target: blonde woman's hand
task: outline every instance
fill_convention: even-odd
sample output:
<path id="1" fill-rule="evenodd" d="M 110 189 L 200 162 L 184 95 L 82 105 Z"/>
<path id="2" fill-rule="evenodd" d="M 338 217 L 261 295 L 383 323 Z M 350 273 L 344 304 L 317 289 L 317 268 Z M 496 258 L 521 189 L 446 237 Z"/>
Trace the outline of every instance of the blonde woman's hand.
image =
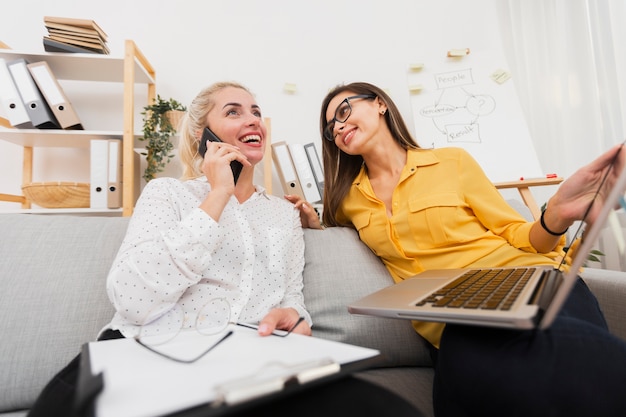
<path id="1" fill-rule="evenodd" d="M 273 308 L 261 321 L 258 327 L 258 331 L 259 335 L 264 336 L 270 335 L 275 330 L 290 330 L 294 333 L 302 334 L 308 336 L 312 334 L 310 326 L 305 320 L 301 320 L 298 312 L 292 308 Z"/>
<path id="2" fill-rule="evenodd" d="M 228 201 L 235 191 L 235 184 L 233 175 L 230 164 L 233 160 L 237 160 L 245 166 L 250 166 L 251 164 L 240 151 L 236 146 L 220 142 L 207 142 L 207 150 L 201 165 L 201 169 L 211 186 L 211 190 L 199 206 L 203 210 L 216 221 L 220 219 L 222 212 Z"/>
<path id="3" fill-rule="evenodd" d="M 319 229 L 323 229 L 321 222 L 317 213 L 314 209 L 311 204 L 297 195 L 285 195 L 285 199 L 293 203 L 295 207 L 299 210 L 302 226 L 304 228 Z"/>
<path id="4" fill-rule="evenodd" d="M 233 161 L 238 161 L 245 166 L 251 166 L 251 164 L 241 152 L 239 148 L 230 144 L 222 142 L 207 142 L 207 150 L 202 163 L 201 168 L 212 188 L 212 190 L 223 189 L 229 194 L 234 193 L 235 184 L 230 164 Z"/>

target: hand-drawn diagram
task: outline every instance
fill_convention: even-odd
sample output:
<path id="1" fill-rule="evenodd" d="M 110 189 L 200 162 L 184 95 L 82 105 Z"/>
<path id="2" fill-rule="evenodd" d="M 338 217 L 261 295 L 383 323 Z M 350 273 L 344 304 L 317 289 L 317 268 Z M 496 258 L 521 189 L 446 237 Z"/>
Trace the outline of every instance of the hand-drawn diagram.
<path id="1" fill-rule="evenodd" d="M 459 147 L 465 149 L 476 159 L 490 179 L 495 182 L 510 181 L 521 177 L 542 176 L 542 172 L 515 88 L 512 77 L 495 76 L 507 68 L 504 56 L 496 51 L 486 51 L 472 47 L 472 53 L 454 59 L 431 51 L 418 58 L 421 65 L 409 68 L 407 78 L 416 142 L 424 148 Z"/>
<path id="2" fill-rule="evenodd" d="M 434 74 L 434 80 L 437 87 L 440 92 L 434 104 L 420 109 L 419 114 L 424 117 L 431 118 L 436 130 L 446 137 L 446 142 L 450 144 L 457 144 L 461 142 L 470 143 L 481 143 L 479 118 L 492 113 L 496 107 L 495 99 L 491 95 L 473 93 L 469 87 L 475 86 L 471 69 L 460 69 L 462 70 Z"/>

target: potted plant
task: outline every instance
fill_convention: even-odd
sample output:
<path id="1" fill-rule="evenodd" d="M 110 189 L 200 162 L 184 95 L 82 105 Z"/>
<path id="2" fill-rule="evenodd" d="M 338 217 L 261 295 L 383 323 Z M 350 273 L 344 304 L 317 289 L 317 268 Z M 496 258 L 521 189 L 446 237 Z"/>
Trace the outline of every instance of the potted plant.
<path id="1" fill-rule="evenodd" d="M 143 177 L 147 182 L 155 178 L 156 174 L 163 171 L 166 165 L 174 155 L 171 153 L 174 147 L 172 140 L 178 124 L 172 116 L 177 113 L 182 114 L 186 111 L 186 107 L 176 100 L 172 98 L 165 100 L 159 94 L 151 105 L 145 106 L 142 113 L 143 117 L 143 137 L 139 140 L 147 142 L 146 148 L 146 152 L 141 154 L 146 155 L 147 166 L 144 172 Z"/>

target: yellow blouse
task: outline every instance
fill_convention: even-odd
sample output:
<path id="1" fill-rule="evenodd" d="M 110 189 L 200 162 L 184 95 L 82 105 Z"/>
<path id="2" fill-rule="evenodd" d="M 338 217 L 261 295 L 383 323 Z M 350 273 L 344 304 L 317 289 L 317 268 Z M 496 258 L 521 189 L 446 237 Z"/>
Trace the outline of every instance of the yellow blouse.
<path id="1" fill-rule="evenodd" d="M 528 240 L 532 222 L 528 222 L 506 202 L 475 160 L 462 148 L 412 149 L 407 152 L 407 161 L 392 197 L 392 216 L 388 217 L 385 205 L 374 193 L 364 165 L 337 212 L 338 221 L 354 225 L 361 238 L 382 260 L 396 282 L 407 278 L 427 269 L 541 265 L 548 264 L 553 265 L 565 242 L 564 237 L 554 252 L 539 255 Z M 435 346 L 439 345 L 443 324 L 414 321 L 413 325 L 418 332 Z"/>

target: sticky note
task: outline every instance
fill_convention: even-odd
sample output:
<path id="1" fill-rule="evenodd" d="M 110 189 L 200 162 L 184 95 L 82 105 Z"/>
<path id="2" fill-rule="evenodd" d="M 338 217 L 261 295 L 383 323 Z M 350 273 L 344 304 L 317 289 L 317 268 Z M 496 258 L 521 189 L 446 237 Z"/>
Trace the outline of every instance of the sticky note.
<path id="1" fill-rule="evenodd" d="M 285 83 L 283 88 L 284 92 L 293 94 L 294 93 L 297 91 L 297 87 L 295 83 Z"/>
<path id="2" fill-rule="evenodd" d="M 504 82 L 511 78 L 511 73 L 503 69 L 498 69 L 491 74 L 490 78 L 499 84 L 505 83 Z"/>
<path id="3" fill-rule="evenodd" d="M 448 51 L 447 56 L 450 57 L 460 57 L 468 55 L 470 53 L 470 49 L 469 48 L 466 48 L 462 49 L 452 49 Z"/>
<path id="4" fill-rule="evenodd" d="M 423 63 L 414 63 L 409 65 L 409 70 L 414 72 L 419 71 L 423 69 L 424 65 Z"/>
<path id="5" fill-rule="evenodd" d="M 409 88 L 409 92 L 412 94 L 420 93 L 423 89 L 423 87 L 421 84 L 417 84 L 415 85 L 410 85 Z"/>

